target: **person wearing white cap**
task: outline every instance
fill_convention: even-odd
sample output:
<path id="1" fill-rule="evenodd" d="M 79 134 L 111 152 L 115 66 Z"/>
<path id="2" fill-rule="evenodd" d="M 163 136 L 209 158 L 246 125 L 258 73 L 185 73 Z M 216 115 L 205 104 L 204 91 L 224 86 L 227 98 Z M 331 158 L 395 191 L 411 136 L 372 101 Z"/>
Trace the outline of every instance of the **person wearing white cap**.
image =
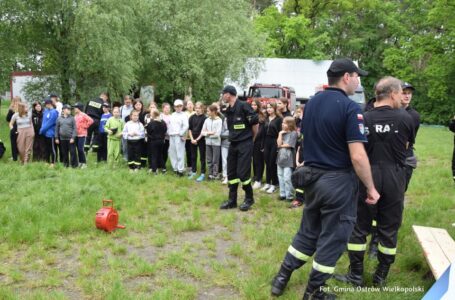
<path id="1" fill-rule="evenodd" d="M 183 101 L 179 99 L 175 99 L 174 104 L 175 112 L 171 116 L 169 124 L 168 132 L 170 140 L 169 155 L 171 162 L 172 167 L 175 173 L 180 176 L 183 176 L 184 168 L 185 145 L 186 135 L 189 126 L 188 122 L 188 118 L 186 114 L 182 111 L 183 107 Z"/>

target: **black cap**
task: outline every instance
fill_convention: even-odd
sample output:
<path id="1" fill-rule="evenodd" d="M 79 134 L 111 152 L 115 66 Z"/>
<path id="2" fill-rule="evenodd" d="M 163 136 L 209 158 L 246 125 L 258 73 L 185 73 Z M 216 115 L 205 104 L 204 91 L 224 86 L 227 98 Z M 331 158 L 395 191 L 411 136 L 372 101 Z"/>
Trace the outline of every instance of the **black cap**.
<path id="1" fill-rule="evenodd" d="M 361 69 L 356 66 L 353 61 L 349 59 L 344 58 L 342 59 L 337 59 L 333 61 L 329 68 L 327 72 L 327 76 L 331 77 L 335 77 L 342 76 L 346 73 L 350 73 L 355 72 L 360 76 L 367 76 L 368 72 Z"/>
<path id="2" fill-rule="evenodd" d="M 228 93 L 234 96 L 238 95 L 237 94 L 237 92 L 234 86 L 230 85 L 227 85 L 223 88 L 222 93 L 223 94 Z"/>
<path id="3" fill-rule="evenodd" d="M 403 90 L 406 89 L 412 89 L 410 90 L 415 91 L 415 89 L 410 83 L 406 82 L 403 81 L 401 84 L 401 86 Z"/>
<path id="4" fill-rule="evenodd" d="M 56 97 L 58 98 L 58 95 L 55 93 L 50 93 L 49 96 L 49 98 Z"/>
<path id="5" fill-rule="evenodd" d="M 44 100 L 44 104 L 47 105 L 48 104 L 52 104 L 53 103 L 51 99 L 49 98 L 51 97 L 46 97 Z"/>
<path id="6" fill-rule="evenodd" d="M 62 109 L 71 109 L 71 106 L 68 104 L 64 104 L 62 107 Z"/>
<path id="7" fill-rule="evenodd" d="M 83 110 L 84 105 L 82 103 L 78 102 L 74 104 L 73 107 L 73 108 L 77 108 L 81 110 Z"/>

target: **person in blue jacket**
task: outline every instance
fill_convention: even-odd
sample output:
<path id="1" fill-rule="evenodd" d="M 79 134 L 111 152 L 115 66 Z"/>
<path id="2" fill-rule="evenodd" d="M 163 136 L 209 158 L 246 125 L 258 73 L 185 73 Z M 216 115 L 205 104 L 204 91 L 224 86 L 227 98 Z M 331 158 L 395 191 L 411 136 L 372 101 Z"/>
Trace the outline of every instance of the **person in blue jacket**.
<path id="1" fill-rule="evenodd" d="M 39 133 L 45 137 L 45 157 L 48 162 L 52 167 L 55 163 L 56 157 L 55 145 L 54 141 L 55 131 L 56 122 L 59 114 L 57 110 L 53 106 L 51 99 L 47 98 L 45 101 L 45 109 L 43 115 L 43 119 L 41 128 Z"/>

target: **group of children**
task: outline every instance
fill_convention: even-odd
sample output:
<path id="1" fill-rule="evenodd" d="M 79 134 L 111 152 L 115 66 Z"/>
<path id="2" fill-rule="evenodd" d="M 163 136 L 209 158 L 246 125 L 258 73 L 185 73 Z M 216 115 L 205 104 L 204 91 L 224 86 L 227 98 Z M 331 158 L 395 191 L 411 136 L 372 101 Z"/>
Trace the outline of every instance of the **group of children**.
<path id="1" fill-rule="evenodd" d="M 174 113 L 168 103 L 163 104 L 161 113 L 153 101 L 146 111 L 142 102 L 138 100 L 111 108 L 109 103 L 102 103 L 103 113 L 99 122 L 98 135 L 97 162 L 106 161 L 113 166 L 118 164 L 123 154 L 132 173 L 148 166 L 150 173 L 166 172 L 166 164 L 168 157 L 174 173 L 179 176 L 184 176 L 186 171 L 188 178 L 198 181 L 220 179 L 227 185 L 227 157 L 229 146 L 229 133 L 226 121 L 217 102 L 206 107 L 202 102 L 197 102 L 194 106 L 190 99 L 184 102 L 177 98 L 174 102 Z M 93 119 L 84 112 L 84 104 L 60 105 L 61 112 L 55 102 L 48 98 L 44 102 L 44 111 L 38 101 L 33 104 L 33 113 L 28 112 L 27 105 L 19 101 L 10 123 L 10 128 L 18 133 L 16 141 L 22 161 L 26 163 L 33 149 L 33 155 L 54 165 L 58 155 L 64 166 L 85 168 L 87 164 L 85 146 L 89 127 L 93 124 Z M 301 135 L 298 128 L 302 117 L 300 107 L 292 117 L 287 109 L 287 99 L 280 99 L 275 103 L 269 103 L 264 107 L 258 100 L 251 103 L 253 109 L 259 116 L 259 128 L 254 141 L 253 158 L 253 188 L 272 194 L 279 186 L 279 199 L 292 201 L 291 207 L 299 207 L 303 202 L 303 192 L 294 190 L 291 183 L 291 174 L 294 169 L 302 164 Z M 198 157 L 201 171 L 197 177 Z M 261 184 L 265 170 L 265 184 Z"/>

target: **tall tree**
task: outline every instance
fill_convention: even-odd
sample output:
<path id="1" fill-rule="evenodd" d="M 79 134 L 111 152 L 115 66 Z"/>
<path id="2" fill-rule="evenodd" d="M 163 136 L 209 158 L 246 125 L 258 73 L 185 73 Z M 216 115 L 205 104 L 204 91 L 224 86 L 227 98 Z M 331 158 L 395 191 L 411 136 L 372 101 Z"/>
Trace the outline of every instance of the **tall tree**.
<path id="1" fill-rule="evenodd" d="M 132 87 L 154 83 L 162 96 L 183 95 L 191 89 L 198 97 L 215 97 L 225 77 L 236 78 L 241 72 L 247 57 L 256 55 L 260 46 L 258 37 L 254 34 L 251 16 L 251 6 L 248 0 L 200 0 L 196 6 L 191 0 L 127 0 L 1 0 L 0 5 L 0 16 L 9 31 L 5 36 L 22 51 L 9 51 L 4 60 L 6 65 L 15 61 L 24 64 L 26 69 L 50 75 L 42 80 L 58 80 L 61 93 L 65 101 L 74 97 L 85 99 L 105 89 L 115 95 L 128 92 Z"/>

